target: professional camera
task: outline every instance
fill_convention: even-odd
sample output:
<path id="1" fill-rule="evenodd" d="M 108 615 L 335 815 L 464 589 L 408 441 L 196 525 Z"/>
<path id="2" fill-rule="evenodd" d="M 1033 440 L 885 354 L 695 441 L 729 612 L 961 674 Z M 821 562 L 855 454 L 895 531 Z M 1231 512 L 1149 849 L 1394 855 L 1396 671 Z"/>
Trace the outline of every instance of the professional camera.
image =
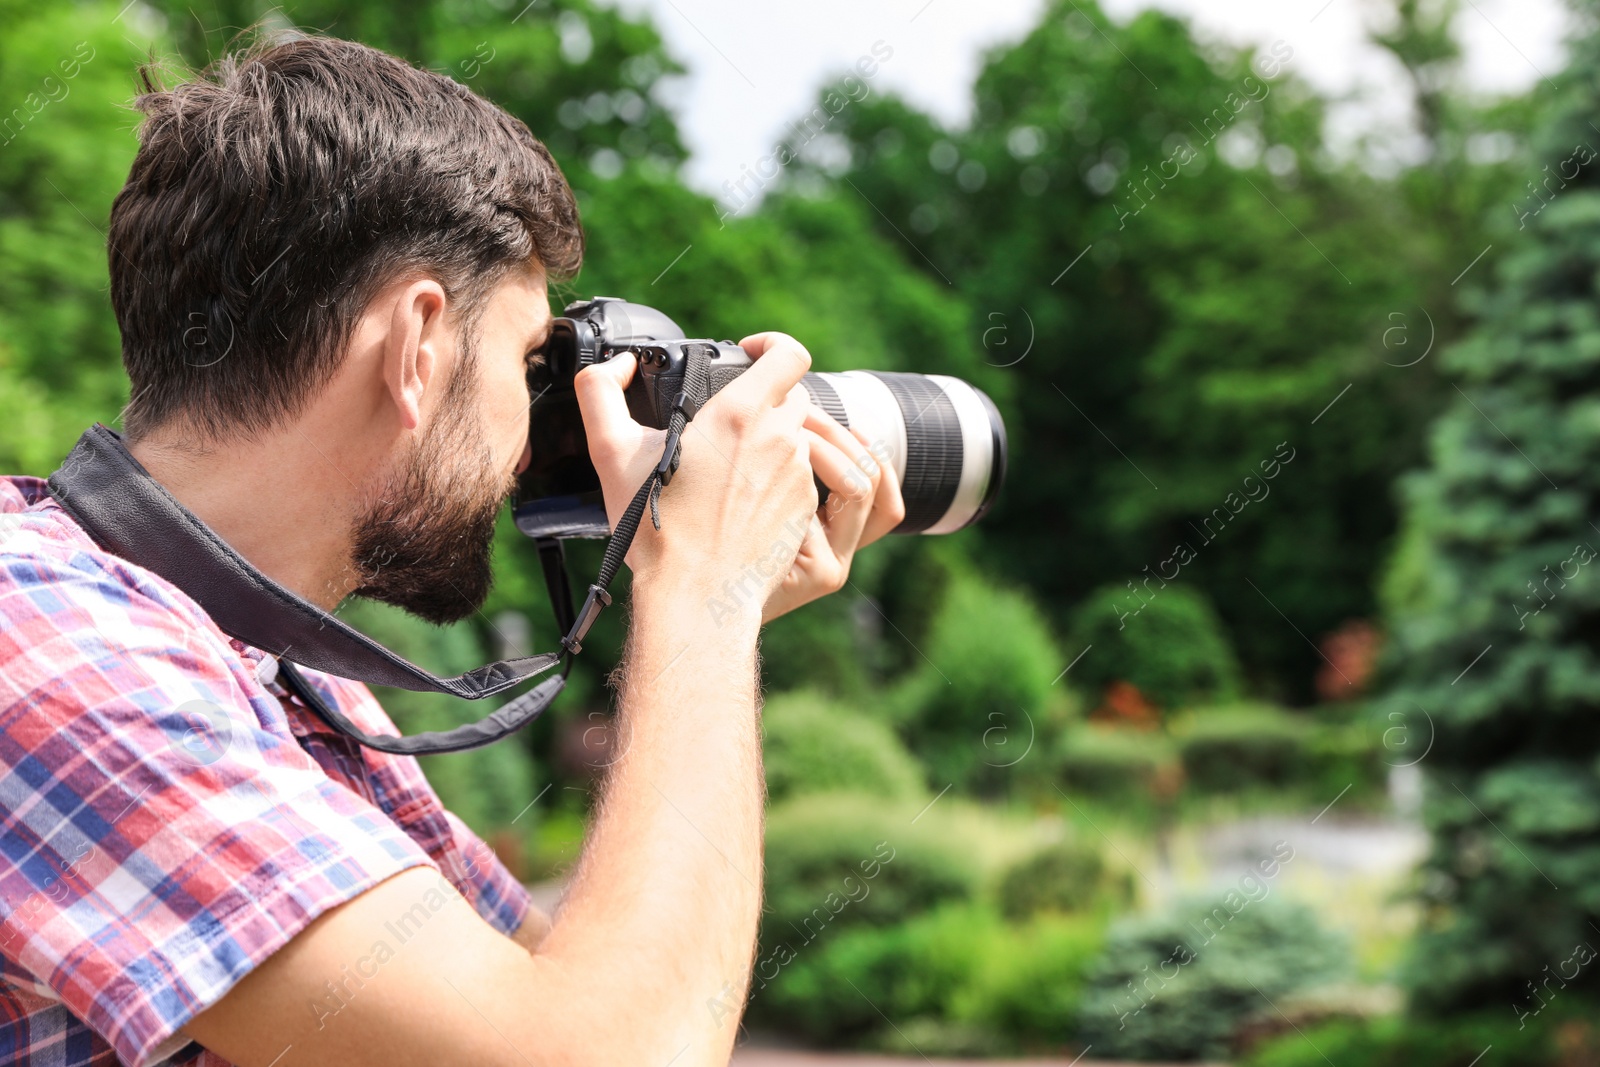
<path id="1" fill-rule="evenodd" d="M 597 297 L 567 305 L 564 317 L 555 318 L 543 361 L 529 372 L 531 463 L 519 480 L 516 521 L 521 532 L 535 538 L 604 537 L 609 531 L 598 476 L 592 465 L 572 380 L 581 368 L 630 352 L 637 357 L 637 370 L 625 394 L 632 418 L 644 425 L 665 429 L 683 387 L 689 357 L 707 359 L 709 398 L 753 364 L 745 350 L 730 341 L 688 340 L 681 329 L 660 310 L 614 298 Z M 948 533 L 972 524 L 990 509 L 1004 479 L 1007 450 L 1004 424 L 991 399 L 972 385 L 948 376 L 868 371 L 804 374 L 803 383 L 813 402 L 844 426 L 870 426 L 884 436 L 871 442 L 874 455 L 897 472 L 907 513 L 895 533 Z"/>

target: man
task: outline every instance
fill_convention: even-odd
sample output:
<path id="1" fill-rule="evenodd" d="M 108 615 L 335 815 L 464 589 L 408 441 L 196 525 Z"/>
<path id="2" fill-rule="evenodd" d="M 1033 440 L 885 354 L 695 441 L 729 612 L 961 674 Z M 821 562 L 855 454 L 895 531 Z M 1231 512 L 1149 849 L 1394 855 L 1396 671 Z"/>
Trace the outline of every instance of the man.
<path id="1" fill-rule="evenodd" d="M 626 747 L 609 774 L 578 871 L 553 927 L 479 839 L 442 807 L 411 759 L 365 749 L 329 728 L 281 685 L 273 656 L 229 637 L 175 585 L 100 548 L 35 478 L 0 480 L 0 1059 L 10 1063 L 384 1064 L 608 1064 L 655 1067 L 726 1063 L 749 978 L 760 899 L 762 807 L 756 661 L 761 622 L 842 585 L 854 551 L 903 517 L 898 486 L 855 437 L 809 405 L 797 384 L 811 358 L 790 336 L 763 332 L 741 342 L 757 362 L 699 412 L 685 437 L 681 469 L 661 497 L 661 530 L 645 523 L 632 547 L 631 632 L 617 700 Z M 169 92 L 145 82 L 140 150 L 110 218 L 111 292 L 132 387 L 123 440 L 153 479 L 263 574 L 327 612 L 353 594 L 385 601 L 440 624 L 473 615 L 488 592 L 494 519 L 528 458 L 526 370 L 551 328 L 546 285 L 576 272 L 584 246 L 573 196 L 548 153 L 523 125 L 453 82 L 357 44 L 306 38 L 256 48 Z M 591 450 L 613 523 L 660 456 L 663 435 L 630 420 L 622 391 L 635 367 L 626 357 L 584 371 L 576 381 Z M 322 697 L 369 734 L 395 731 L 364 685 L 302 669 Z M 729 579 L 766 573 L 794 523 L 810 525 L 791 567 L 730 609 L 719 597 Z M 221 710 L 227 742 L 199 756 L 179 742 L 195 700 Z M 819 513 L 813 470 L 833 492 Z"/>

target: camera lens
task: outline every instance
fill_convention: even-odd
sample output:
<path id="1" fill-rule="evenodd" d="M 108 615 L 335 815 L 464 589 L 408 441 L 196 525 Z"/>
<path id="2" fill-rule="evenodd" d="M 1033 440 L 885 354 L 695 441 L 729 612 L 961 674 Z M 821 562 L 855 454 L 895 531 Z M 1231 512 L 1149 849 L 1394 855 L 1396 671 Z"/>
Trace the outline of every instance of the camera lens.
<path id="1" fill-rule="evenodd" d="M 899 477 L 907 515 L 895 533 L 948 533 L 962 528 L 982 517 L 991 507 L 1004 480 L 1007 454 L 1004 424 L 992 401 L 979 389 L 959 379 L 941 375 L 864 371 L 805 374 L 804 384 L 814 403 L 846 427 L 858 427 L 868 434 L 875 459 L 891 464 Z"/>

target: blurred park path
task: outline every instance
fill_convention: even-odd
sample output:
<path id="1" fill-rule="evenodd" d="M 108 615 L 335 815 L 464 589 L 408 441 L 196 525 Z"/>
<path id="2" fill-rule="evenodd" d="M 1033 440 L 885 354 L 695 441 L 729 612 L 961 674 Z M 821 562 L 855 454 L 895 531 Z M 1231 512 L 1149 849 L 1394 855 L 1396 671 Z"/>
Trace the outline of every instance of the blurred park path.
<path id="1" fill-rule="evenodd" d="M 1340 812 L 1336 807 L 1308 817 L 1258 815 L 1181 828 L 1169 838 L 1167 863 L 1148 867 L 1155 900 L 1165 903 L 1185 896 L 1218 894 L 1243 885 L 1257 863 L 1282 844 L 1293 848 L 1292 859 L 1282 864 L 1276 877 L 1266 880 L 1262 893 L 1281 893 L 1315 908 L 1324 922 L 1350 936 L 1364 959 L 1392 959 L 1415 928 L 1419 910 L 1402 894 L 1428 847 L 1423 827 L 1411 819 Z"/>

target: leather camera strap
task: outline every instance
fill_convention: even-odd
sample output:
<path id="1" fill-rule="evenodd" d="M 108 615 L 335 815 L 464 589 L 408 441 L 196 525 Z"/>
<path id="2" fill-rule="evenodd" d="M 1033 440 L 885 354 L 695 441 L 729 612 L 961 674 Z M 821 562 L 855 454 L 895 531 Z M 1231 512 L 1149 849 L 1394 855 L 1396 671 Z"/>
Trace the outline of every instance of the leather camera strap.
<path id="1" fill-rule="evenodd" d="M 294 665 L 371 684 L 442 693 L 473 700 L 496 695 L 559 664 L 565 655 L 567 671 L 596 616 L 612 601 L 607 588 L 620 567 L 647 506 L 659 530 L 658 496 L 678 466 L 683 428 L 707 398 L 709 362 L 700 346 L 688 346 L 683 386 L 674 403 L 663 455 L 620 519 L 581 611 L 574 614 L 561 543 L 540 540 L 541 564 L 557 619 L 566 630 L 561 651 L 494 662 L 455 677 L 441 678 L 412 663 L 263 575 L 165 490 L 131 454 L 115 431 L 98 422 L 85 432 L 47 484 L 51 495 L 103 549 L 159 575 L 191 597 L 226 634 L 278 657 L 283 682 L 335 730 L 379 751 L 408 755 L 434 754 L 475 748 L 502 739 L 538 717 L 562 691 L 566 672 L 545 680 L 481 720 L 448 730 L 404 736 L 366 734 L 321 698 Z"/>
<path id="2" fill-rule="evenodd" d="M 195 600 L 225 634 L 279 657 L 286 681 L 336 729 L 375 749 L 404 754 L 427 754 L 475 747 L 503 738 L 537 716 L 561 690 L 563 678 L 554 677 L 480 721 L 446 731 L 403 737 L 365 735 L 314 695 L 292 664 L 363 682 L 418 691 L 436 691 L 471 700 L 496 695 L 559 664 L 561 654 L 548 653 L 487 664 L 457 677 L 441 678 L 412 663 L 263 575 L 165 490 L 129 452 L 116 432 L 98 423 L 87 431 L 48 482 L 50 494 L 103 549 L 161 576 Z"/>

